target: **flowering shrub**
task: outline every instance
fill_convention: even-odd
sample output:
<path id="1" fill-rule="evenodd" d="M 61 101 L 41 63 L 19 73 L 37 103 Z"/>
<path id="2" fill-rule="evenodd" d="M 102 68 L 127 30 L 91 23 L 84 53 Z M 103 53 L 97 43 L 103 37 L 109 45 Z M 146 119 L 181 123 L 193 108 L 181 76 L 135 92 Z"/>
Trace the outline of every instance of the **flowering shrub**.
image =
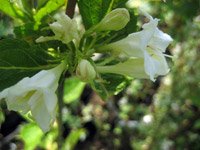
<path id="1" fill-rule="evenodd" d="M 11 4 L 5 0 L 5 6 L 9 9 L 14 6 L 14 10 L 6 10 L 0 6 L 0 10 L 18 21 L 21 26 L 16 27 L 13 34 L 15 38 L 9 39 L 6 38 L 0 41 L 0 73 L 2 77 L 0 85 L 0 99 L 5 101 L 9 110 L 17 111 L 23 115 L 29 114 L 29 118 L 34 120 L 44 132 L 49 131 L 51 124 L 55 121 L 57 101 L 58 101 L 58 111 L 62 113 L 63 89 L 63 83 L 67 76 L 76 76 L 83 82 L 88 84 L 104 99 L 124 89 L 128 83 L 128 80 L 137 79 L 149 79 L 155 82 L 157 77 L 165 75 L 170 71 L 164 54 L 168 45 L 172 42 L 172 38 L 168 34 L 161 31 L 158 27 L 159 19 L 153 17 L 143 10 L 137 10 L 141 15 L 145 16 L 148 22 L 143 24 L 141 32 L 134 29 L 137 22 L 133 20 L 137 19 L 123 4 L 123 8 L 119 8 L 121 3 L 117 0 L 115 3 L 104 0 L 101 4 L 107 6 L 102 8 L 98 6 L 99 1 L 86 0 L 79 0 L 78 4 L 83 24 L 78 23 L 78 19 L 67 15 L 61 10 L 56 12 L 53 18 L 45 13 L 52 13 L 60 7 L 64 5 L 65 1 L 48 1 L 44 7 L 38 4 L 38 8 L 32 11 L 31 5 L 29 10 L 27 10 L 30 14 L 24 13 L 23 9 L 28 9 L 24 6 L 29 4 L 23 3 L 23 7 L 16 1 Z M 105 77 L 110 74 L 112 78 L 121 78 L 115 79 L 117 84 L 113 84 L 113 82 Z M 62 120 L 62 115 L 57 122 L 59 125 Z M 31 23 L 26 25 L 28 17 Z M 119 90 L 118 86 L 124 83 Z M 110 88 L 114 86 L 114 89 Z"/>

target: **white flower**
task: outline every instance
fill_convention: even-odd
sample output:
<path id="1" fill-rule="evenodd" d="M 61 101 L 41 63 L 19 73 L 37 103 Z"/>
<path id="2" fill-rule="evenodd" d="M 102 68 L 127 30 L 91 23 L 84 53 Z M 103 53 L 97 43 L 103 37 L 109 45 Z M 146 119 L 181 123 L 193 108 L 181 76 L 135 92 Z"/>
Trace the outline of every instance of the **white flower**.
<path id="1" fill-rule="evenodd" d="M 145 72 L 149 75 L 151 80 L 155 82 L 155 78 L 159 75 L 164 75 L 168 73 L 169 69 L 165 58 L 163 53 L 171 42 L 173 41 L 171 37 L 168 34 L 164 33 L 157 28 L 158 22 L 159 20 L 155 18 L 154 20 L 149 14 L 148 14 L 144 12 L 143 13 L 150 21 L 142 26 L 143 30 L 139 32 L 133 33 L 129 35 L 125 38 L 119 41 L 101 47 L 100 50 L 109 50 L 114 53 L 116 54 L 120 54 L 124 55 L 128 57 L 135 57 L 144 58 L 144 62 Z"/>
<path id="2" fill-rule="evenodd" d="M 53 31 L 55 35 L 53 36 L 48 36 L 46 37 L 42 36 L 37 39 L 36 38 L 36 42 L 42 42 L 52 40 L 59 40 L 66 44 L 67 44 L 74 39 L 78 39 L 78 31 L 77 22 L 73 19 L 69 18 L 68 16 L 63 13 L 56 15 L 55 17 L 57 21 L 49 25 L 51 30 Z"/>
<path id="3" fill-rule="evenodd" d="M 146 74 L 143 65 L 144 67 L 144 60 L 140 58 L 129 58 L 129 59 L 122 63 L 119 63 L 115 65 L 105 66 L 96 66 L 97 71 L 101 73 L 110 73 L 119 74 L 132 77 L 137 78 L 148 78 L 148 75 Z"/>
<path id="4" fill-rule="evenodd" d="M 58 82 L 61 74 L 63 71 L 65 67 L 65 63 L 63 63 L 52 69 L 48 70 L 43 70 L 38 73 L 32 77 L 31 78 L 27 77 L 24 78 L 16 84 L 4 90 L 0 93 L 0 99 L 4 98 L 7 104 L 9 110 L 12 110 L 20 112 L 20 113 L 25 114 L 29 112 L 30 111 L 32 116 L 40 127 L 44 132 L 48 131 L 50 127 L 50 123 L 54 120 L 56 112 L 55 112 L 57 101 L 56 90 L 58 86 Z"/>

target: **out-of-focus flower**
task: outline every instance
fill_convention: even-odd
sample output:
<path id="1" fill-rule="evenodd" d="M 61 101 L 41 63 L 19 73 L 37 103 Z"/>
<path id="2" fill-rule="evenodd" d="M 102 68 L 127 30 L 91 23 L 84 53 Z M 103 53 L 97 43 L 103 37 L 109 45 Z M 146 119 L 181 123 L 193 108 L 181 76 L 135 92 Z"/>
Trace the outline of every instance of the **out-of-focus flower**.
<path id="1" fill-rule="evenodd" d="M 53 31 L 55 35 L 53 36 L 48 36 L 46 37 L 42 36 L 37 39 L 36 38 L 36 42 L 42 42 L 52 40 L 59 40 L 66 44 L 67 44 L 74 39 L 78 39 L 79 38 L 78 33 L 78 29 L 77 22 L 73 19 L 69 18 L 68 16 L 63 13 L 56 15 L 55 18 L 57 21 L 49 25 L 51 30 Z"/>
<path id="2" fill-rule="evenodd" d="M 100 52 L 102 49 L 103 51 L 108 50 L 112 53 L 120 55 L 124 55 L 128 57 L 133 57 L 144 58 L 144 65 L 146 74 L 149 75 L 151 80 L 155 82 L 155 78 L 159 75 L 164 75 L 168 73 L 169 69 L 165 58 L 163 53 L 171 42 L 173 41 L 171 37 L 168 34 L 164 33 L 157 28 L 158 22 L 159 20 L 155 18 L 154 20 L 149 14 L 148 14 L 144 12 L 143 13 L 150 21 L 142 26 L 143 30 L 139 32 L 133 33 L 129 35 L 125 38 L 119 41 L 103 46 L 99 48 Z"/>
<path id="3" fill-rule="evenodd" d="M 116 30 L 116 31 L 121 29 L 125 27 L 130 20 L 130 16 L 128 10 L 124 8 L 118 8 L 111 11 L 111 12 L 106 15 L 96 27 L 95 30 L 98 31 L 103 31 Z"/>
<path id="4" fill-rule="evenodd" d="M 88 60 L 84 59 L 82 59 L 79 63 L 76 70 L 76 75 L 83 81 L 88 81 L 93 80 L 96 76 L 96 72 L 94 68 Z"/>
<path id="5" fill-rule="evenodd" d="M 144 123 L 148 124 L 152 122 L 153 118 L 154 117 L 150 114 L 148 114 L 144 116 L 142 120 L 143 120 Z"/>
<path id="6" fill-rule="evenodd" d="M 140 58 L 131 58 L 125 61 L 126 62 L 115 64 L 117 65 L 103 66 L 96 66 L 98 72 L 103 73 L 110 73 L 119 74 L 132 77 L 137 78 L 148 78 L 148 75 L 146 74 L 143 65 L 144 67 L 144 60 Z"/>
<path id="7" fill-rule="evenodd" d="M 56 91 L 58 86 L 58 82 L 61 74 L 65 68 L 66 63 L 61 63 L 61 64 L 54 68 L 49 70 L 43 70 L 38 73 L 32 77 L 26 77 L 13 86 L 10 87 L 4 90 L 0 93 L 0 99 L 4 98 L 7 104 L 9 110 L 17 111 L 23 114 L 29 113 L 30 111 L 32 116 L 43 131 L 45 132 L 49 130 L 51 122 L 55 119 L 56 110 L 55 112 L 57 101 Z"/>

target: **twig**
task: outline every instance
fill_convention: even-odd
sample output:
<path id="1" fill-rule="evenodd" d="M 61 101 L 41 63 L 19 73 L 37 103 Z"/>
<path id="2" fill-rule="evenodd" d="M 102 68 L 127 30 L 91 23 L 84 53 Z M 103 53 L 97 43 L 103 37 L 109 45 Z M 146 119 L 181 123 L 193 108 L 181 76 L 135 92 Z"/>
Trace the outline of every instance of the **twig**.
<path id="1" fill-rule="evenodd" d="M 66 10 L 66 14 L 71 18 L 73 18 L 75 10 L 76 2 L 76 0 L 68 0 L 68 2 Z"/>
<path id="2" fill-rule="evenodd" d="M 57 117 L 58 125 L 58 135 L 57 140 L 58 146 L 58 150 L 61 150 L 63 145 L 63 125 L 62 116 L 62 112 L 64 105 L 63 101 L 64 89 L 64 83 L 66 76 L 66 75 L 64 72 L 61 77 L 59 82 L 58 93 L 58 119 Z M 76 0 L 68 0 L 67 8 L 66 10 L 66 14 L 71 18 L 73 18 L 76 2 Z"/>
<path id="3" fill-rule="evenodd" d="M 57 140 L 58 146 L 58 150 L 61 150 L 62 149 L 63 141 L 63 127 L 62 116 L 62 112 L 64 105 L 63 101 L 64 87 L 64 83 L 65 79 L 64 75 L 63 75 L 60 80 L 58 90 L 58 119 L 57 117 L 58 121 L 58 136 Z"/>

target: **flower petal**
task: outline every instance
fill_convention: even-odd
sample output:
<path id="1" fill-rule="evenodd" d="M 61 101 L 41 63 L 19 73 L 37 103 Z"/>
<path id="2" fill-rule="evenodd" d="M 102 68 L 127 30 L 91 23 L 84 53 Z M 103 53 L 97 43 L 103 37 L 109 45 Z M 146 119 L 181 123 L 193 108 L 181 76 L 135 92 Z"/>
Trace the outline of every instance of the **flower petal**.
<path id="1" fill-rule="evenodd" d="M 40 36 L 40 37 L 36 39 L 36 41 L 37 43 L 44 42 L 52 40 L 56 40 L 56 37 L 54 36 L 49 36 L 43 37 L 45 36 Z"/>
<path id="2" fill-rule="evenodd" d="M 163 54 L 158 51 L 155 51 L 154 53 L 155 57 L 154 55 L 155 59 L 154 60 L 154 65 L 157 71 L 156 72 L 157 75 L 165 75 L 169 72 L 169 68 L 165 57 Z"/>
<path id="3" fill-rule="evenodd" d="M 45 102 L 45 98 L 43 92 L 44 91 L 37 91 L 31 98 L 29 102 L 29 105 L 31 109 L 31 113 L 33 117 L 36 121 L 37 123 L 43 131 L 44 132 L 48 131 L 50 127 L 50 124 L 52 120 L 52 117 L 50 113 L 49 115 L 49 112 Z"/>
<path id="4" fill-rule="evenodd" d="M 173 40 L 168 34 L 164 33 L 157 28 L 156 29 L 153 36 L 149 42 L 149 45 L 152 49 L 159 50 L 162 52 L 165 52 L 166 49 Z"/>
<path id="5" fill-rule="evenodd" d="M 164 56 L 161 52 L 157 51 L 153 51 L 151 50 L 150 52 L 146 52 L 144 53 L 145 65 L 145 72 L 149 75 L 151 80 L 154 81 L 155 81 L 155 77 L 157 77 L 159 75 L 166 75 L 169 71 L 169 70 L 166 60 Z"/>
<path id="6" fill-rule="evenodd" d="M 154 65 L 154 61 L 153 60 L 147 52 L 145 50 L 144 55 L 144 64 L 145 72 L 149 75 L 151 80 L 154 81 L 155 81 L 155 78 L 154 78 L 156 74 L 156 69 Z"/>
<path id="7" fill-rule="evenodd" d="M 140 58 L 139 59 L 137 58 L 131 58 L 126 61 L 122 63 L 119 63 L 115 65 L 107 66 L 98 66 L 96 67 L 98 72 L 103 73 L 112 73 L 119 74 L 132 77 L 137 78 L 148 78 L 148 75 L 145 73 L 144 68 L 144 60 Z"/>
<path id="8" fill-rule="evenodd" d="M 43 70 L 36 74 L 32 77 L 31 78 L 27 77 L 24 78 L 16 84 L 4 90 L 0 93 L 0 99 L 4 98 L 7 104 L 9 110 L 12 110 L 17 111 L 24 114 L 28 112 L 29 111 L 31 111 L 33 117 L 38 124 L 42 129 L 45 133 L 49 128 L 50 124 L 55 117 L 55 110 L 57 102 L 57 98 L 55 93 L 58 86 L 58 82 L 61 74 L 65 68 L 66 67 L 66 63 L 64 62 L 52 69 L 48 70 Z"/>
<path id="9" fill-rule="evenodd" d="M 51 24 L 50 23 L 50 27 L 54 33 L 57 40 L 61 40 L 63 43 L 67 44 L 74 39 L 75 39 L 79 38 L 78 33 L 78 29 L 77 24 L 75 20 L 73 20 L 63 13 L 56 15 L 55 17 L 57 21 L 58 22 L 55 22 Z"/>

